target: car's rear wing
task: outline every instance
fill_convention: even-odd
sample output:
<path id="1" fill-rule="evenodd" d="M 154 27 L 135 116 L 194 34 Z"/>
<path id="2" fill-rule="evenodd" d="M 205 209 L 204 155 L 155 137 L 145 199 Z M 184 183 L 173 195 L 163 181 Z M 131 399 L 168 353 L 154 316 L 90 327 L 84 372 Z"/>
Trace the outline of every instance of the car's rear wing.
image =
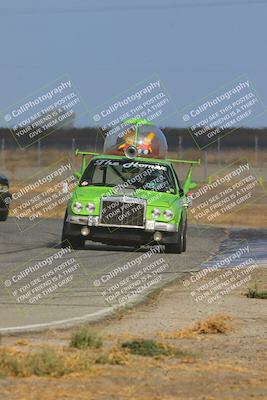
<path id="1" fill-rule="evenodd" d="M 199 158 L 199 160 L 184 160 L 170 159 L 166 159 L 166 161 L 178 163 L 189 164 L 195 164 L 200 165 L 201 162 Z"/>
<path id="2" fill-rule="evenodd" d="M 77 149 L 76 148 L 75 155 L 98 155 L 101 153 L 93 152 L 83 151 L 79 151 L 79 149 Z"/>
<path id="3" fill-rule="evenodd" d="M 186 178 L 184 182 L 183 187 L 184 194 L 186 194 L 191 190 L 195 189 L 198 186 L 192 180 L 192 174 L 193 166 L 196 165 L 200 165 L 201 162 L 199 158 L 199 160 L 181 160 L 171 159 L 167 159 L 168 162 L 174 163 L 189 164 L 190 166 Z"/>
<path id="4" fill-rule="evenodd" d="M 77 149 L 75 153 L 76 156 L 81 155 L 82 157 L 81 174 L 82 175 L 85 170 L 87 166 L 86 161 L 86 156 L 91 155 L 89 156 L 99 155 L 99 153 L 93 152 L 83 151 L 79 151 L 79 149 Z"/>
<path id="5" fill-rule="evenodd" d="M 170 159 L 166 159 L 166 161 L 171 162 L 178 163 L 189 164 L 193 165 L 194 164 L 200 165 L 200 160 L 184 160 Z M 88 155 L 99 155 L 99 153 L 93 152 L 84 151 L 80 151 L 77 149 L 75 153 L 75 155 L 80 155 L 84 158 L 83 159 Z"/>

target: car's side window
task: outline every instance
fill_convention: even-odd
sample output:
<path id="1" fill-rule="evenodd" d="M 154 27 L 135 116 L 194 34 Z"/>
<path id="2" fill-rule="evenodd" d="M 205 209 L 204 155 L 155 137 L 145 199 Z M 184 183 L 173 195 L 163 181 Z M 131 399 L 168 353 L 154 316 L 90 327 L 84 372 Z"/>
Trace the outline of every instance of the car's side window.
<path id="1" fill-rule="evenodd" d="M 92 184 L 97 183 L 103 182 L 103 180 L 104 170 L 98 167 L 96 167 L 94 171 L 94 173 L 92 179 Z"/>
<path id="2" fill-rule="evenodd" d="M 123 183 L 123 181 L 118 175 L 117 169 L 109 168 L 107 168 L 106 179 L 106 183 L 111 184 L 118 184 Z"/>
<path id="3" fill-rule="evenodd" d="M 183 189 L 178 177 L 176 172 L 174 168 L 172 168 L 173 173 L 178 185 L 179 189 L 182 190 Z"/>

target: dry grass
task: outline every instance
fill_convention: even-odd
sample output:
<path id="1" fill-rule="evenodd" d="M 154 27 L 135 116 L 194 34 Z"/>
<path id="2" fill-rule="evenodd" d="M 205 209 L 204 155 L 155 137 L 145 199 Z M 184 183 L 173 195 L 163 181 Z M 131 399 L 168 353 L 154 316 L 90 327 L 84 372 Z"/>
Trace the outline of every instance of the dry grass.
<path id="1" fill-rule="evenodd" d="M 44 347 L 40 349 L 36 348 L 29 348 L 25 351 L 18 350 L 16 347 L 4 347 L 0 349 L 0 377 L 9 376 L 17 377 L 42 376 L 59 377 L 75 373 L 83 373 L 92 371 L 93 367 L 98 364 L 123 365 L 128 364 L 128 353 L 118 346 L 114 346 L 104 352 L 98 349 L 86 349 L 80 350 L 61 347 Z"/>
<path id="2" fill-rule="evenodd" d="M 217 315 L 209 316 L 208 318 L 198 321 L 193 325 L 192 330 L 197 334 L 225 334 L 233 330 L 232 319 L 232 317 L 228 315 L 223 315 L 219 314 Z"/>
<path id="3" fill-rule="evenodd" d="M 39 166 L 38 153 L 37 149 L 31 148 L 30 149 L 20 150 L 21 149 L 7 150 L 4 152 L 5 166 L 13 175 L 16 169 L 23 168 L 33 168 Z M 69 157 L 74 160 L 74 156 L 71 152 L 53 149 L 49 149 L 47 150 L 43 149 L 41 155 L 40 164 L 41 162 L 41 167 L 47 167 L 61 159 L 65 157 Z M 79 165 L 79 159 L 75 158 L 75 159 Z M 3 169 L 3 165 L 0 165 L 1 166 Z"/>
<path id="4" fill-rule="evenodd" d="M 165 334 L 158 334 L 162 337 L 171 339 L 190 338 L 198 336 L 196 335 L 215 334 L 227 334 L 233 330 L 233 320 L 231 316 L 227 315 L 219 314 L 215 314 L 217 315 L 212 315 L 202 320 L 197 321 L 192 325 L 183 329 Z"/>
<path id="5" fill-rule="evenodd" d="M 219 217 L 214 220 L 214 224 L 218 225 L 227 226 L 243 226 L 252 227 L 267 228 L 267 205 L 266 198 L 263 198 L 260 203 L 247 204 L 237 210 L 235 210 L 231 213 L 226 213 Z M 189 211 L 189 223 L 193 224 L 197 224 L 201 223 L 210 225 L 214 225 L 206 219 L 208 218 L 201 218 L 201 221 L 196 221 L 193 217 Z"/>
<path id="6" fill-rule="evenodd" d="M 228 165 L 235 162 L 238 159 L 247 159 L 250 164 L 254 165 L 256 160 L 255 157 L 255 151 L 252 149 L 232 149 L 222 150 L 220 160 L 217 150 L 207 148 L 207 160 L 209 164 L 218 165 L 220 164 L 221 166 Z M 199 159 L 203 162 L 204 160 L 204 151 L 193 149 L 186 149 L 180 153 L 174 152 L 170 152 L 168 155 L 169 158 L 179 158 L 192 160 Z M 258 155 L 258 163 L 262 166 L 267 163 L 267 155 L 266 151 L 259 150 Z"/>
<path id="7" fill-rule="evenodd" d="M 172 357 L 184 359 L 190 355 L 173 347 L 166 343 L 144 338 L 133 339 L 126 341 L 122 341 L 116 338 L 111 341 L 106 338 L 103 340 L 96 332 L 89 331 L 86 327 L 82 327 L 71 335 L 69 345 L 64 344 L 46 345 L 34 344 L 23 338 L 17 339 L 12 346 L 4 346 L 0 347 L 0 377 L 5 377 L 9 376 L 22 378 L 32 376 L 57 378 L 66 375 L 93 373 L 97 366 L 112 365 L 130 365 L 136 362 L 136 357 L 148 357 L 158 359 L 162 357 Z"/>
<path id="8" fill-rule="evenodd" d="M 44 349 L 37 353 L 25 352 L 18 351 L 14 348 L 4 348 L 0 350 L 0 375 L 5 376 L 14 376 L 25 377 L 34 375 L 39 376 L 62 376 L 73 371 L 74 359 L 64 356 L 58 352 L 48 348 Z M 79 366 L 81 369 L 80 361 L 79 359 Z"/>
<path id="9" fill-rule="evenodd" d="M 4 151 L 5 166 L 12 174 L 18 168 L 38 167 L 38 152 L 36 147 L 24 150 L 17 149 Z M 228 165 L 234 162 L 238 159 L 247 159 L 250 164 L 255 165 L 255 153 L 253 149 L 238 150 L 234 149 L 229 149 L 221 152 L 221 161 L 218 157 L 218 153 L 216 150 L 208 149 L 207 152 L 207 160 L 209 164 L 218 165 L 220 160 L 220 166 Z M 48 148 L 50 149 L 43 149 L 41 155 L 41 166 L 43 167 L 48 166 L 67 156 L 74 160 L 76 167 L 80 165 L 80 157 L 75 157 L 71 150 L 67 151 Z M 181 152 L 183 153 L 171 152 L 167 153 L 169 158 L 198 159 L 204 160 L 204 152 L 196 149 L 187 149 Z M 266 151 L 262 151 L 260 150 L 258 154 L 258 162 L 260 166 L 264 166 L 267 162 L 267 155 Z M 0 160 L 0 167 L 3 168 L 2 160 Z"/>
<path id="10" fill-rule="evenodd" d="M 113 346 L 111 350 L 109 352 L 103 353 L 98 357 L 95 359 L 95 363 L 98 364 L 122 365 L 128 365 L 130 361 L 129 359 L 129 355 L 122 349 L 116 346 Z"/>
<path id="11" fill-rule="evenodd" d="M 21 338 L 19 339 L 15 342 L 16 347 L 17 346 L 27 346 L 29 345 L 29 341 L 26 339 Z"/>

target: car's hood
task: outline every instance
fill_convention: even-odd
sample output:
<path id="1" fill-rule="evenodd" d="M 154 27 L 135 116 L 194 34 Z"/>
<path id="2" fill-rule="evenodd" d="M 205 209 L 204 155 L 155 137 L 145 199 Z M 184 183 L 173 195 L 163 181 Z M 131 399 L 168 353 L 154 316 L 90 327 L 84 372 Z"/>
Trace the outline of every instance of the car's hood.
<path id="1" fill-rule="evenodd" d="M 139 189 L 135 191 L 130 189 L 125 190 L 124 192 L 118 193 L 113 193 L 112 188 L 96 186 L 88 186 L 86 187 L 77 187 L 73 197 L 76 201 L 87 202 L 91 201 L 97 203 L 103 197 L 122 197 L 124 196 L 143 199 L 147 201 L 148 205 L 155 206 L 170 207 L 179 197 L 179 195 L 170 194 L 170 193 L 152 191 L 148 190 L 143 190 Z"/>

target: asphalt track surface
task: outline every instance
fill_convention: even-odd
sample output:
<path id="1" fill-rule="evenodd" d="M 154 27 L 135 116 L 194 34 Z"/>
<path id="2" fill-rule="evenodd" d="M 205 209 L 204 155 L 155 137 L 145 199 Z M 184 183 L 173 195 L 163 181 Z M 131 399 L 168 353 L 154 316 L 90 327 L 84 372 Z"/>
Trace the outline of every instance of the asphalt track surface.
<path id="1" fill-rule="evenodd" d="M 62 255 L 59 259 L 55 259 L 61 250 L 59 246 L 62 226 L 62 220 L 40 220 L 38 224 L 30 227 L 26 225 L 19 228 L 13 218 L 9 218 L 6 222 L 0 224 L 0 332 L 4 333 L 21 331 L 36 330 L 55 327 L 63 327 L 76 324 L 85 321 L 98 319 L 111 312 L 119 305 L 133 303 L 140 301 L 150 292 L 172 280 L 182 276 L 187 272 L 197 270 L 203 262 L 216 254 L 219 244 L 225 237 L 225 229 L 219 228 L 188 227 L 188 251 L 182 255 L 166 254 L 152 247 L 152 253 L 149 247 L 138 249 L 102 245 L 97 243 L 87 242 L 85 249 L 72 251 Z M 141 279 L 147 279 L 145 285 Z M 131 297 L 134 290 L 135 295 Z"/>

